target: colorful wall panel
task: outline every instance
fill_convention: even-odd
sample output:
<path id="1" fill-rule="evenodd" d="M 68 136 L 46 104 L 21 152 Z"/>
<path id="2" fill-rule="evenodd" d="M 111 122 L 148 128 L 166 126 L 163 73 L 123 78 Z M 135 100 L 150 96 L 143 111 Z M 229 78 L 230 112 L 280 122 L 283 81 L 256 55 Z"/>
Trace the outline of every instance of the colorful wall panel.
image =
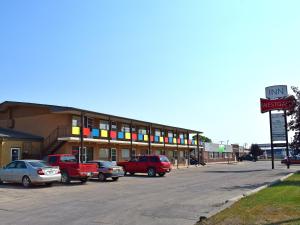
<path id="1" fill-rule="evenodd" d="M 124 132 L 118 132 L 118 139 L 124 139 Z"/>
<path id="2" fill-rule="evenodd" d="M 159 142 L 161 143 L 165 142 L 164 141 L 163 137 L 159 137 Z"/>
<path id="3" fill-rule="evenodd" d="M 143 137 L 144 139 L 143 134 L 138 134 L 138 139 L 139 141 L 143 141 Z"/>
<path id="4" fill-rule="evenodd" d="M 108 137 L 108 131 L 106 130 L 101 130 L 101 137 L 106 137 L 104 138 Z"/>
<path id="5" fill-rule="evenodd" d="M 130 140 L 131 138 L 131 133 L 127 132 L 125 134 L 125 139 Z"/>
<path id="6" fill-rule="evenodd" d="M 80 127 L 72 127 L 72 134 L 75 135 L 80 135 Z"/>
<path id="7" fill-rule="evenodd" d="M 151 135 L 150 137 L 150 141 L 153 142 L 154 142 L 154 136 Z"/>
<path id="8" fill-rule="evenodd" d="M 83 135 L 86 136 L 90 136 L 91 133 L 90 128 L 83 128 Z"/>
<path id="9" fill-rule="evenodd" d="M 137 140 L 137 134 L 136 133 L 132 133 L 132 140 L 135 141 Z"/>
<path id="10" fill-rule="evenodd" d="M 171 145 L 173 142 L 173 138 L 171 137 L 170 136 L 168 141 Z"/>
<path id="11" fill-rule="evenodd" d="M 92 136 L 95 137 L 99 137 L 99 129 L 92 129 Z"/>
<path id="12" fill-rule="evenodd" d="M 110 131 L 110 135 L 111 139 L 114 139 L 114 141 L 117 137 L 117 132 L 115 131 Z"/>
<path id="13" fill-rule="evenodd" d="M 159 142 L 159 136 L 155 136 L 154 140 L 155 142 Z"/>
<path id="14" fill-rule="evenodd" d="M 165 137 L 164 140 L 165 143 L 168 143 L 169 141 L 168 137 Z"/>
<path id="15" fill-rule="evenodd" d="M 144 135 L 144 141 L 148 141 L 149 139 L 148 135 Z"/>

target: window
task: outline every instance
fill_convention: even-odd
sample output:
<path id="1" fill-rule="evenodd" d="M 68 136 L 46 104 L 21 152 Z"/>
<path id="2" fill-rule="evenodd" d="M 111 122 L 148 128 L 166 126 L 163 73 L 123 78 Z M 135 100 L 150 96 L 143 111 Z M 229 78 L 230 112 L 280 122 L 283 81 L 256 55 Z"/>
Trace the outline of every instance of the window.
<path id="1" fill-rule="evenodd" d="M 22 161 L 18 161 L 20 162 L 17 162 L 16 168 L 19 169 L 26 169 L 27 168 L 25 164 L 26 163 Z"/>
<path id="2" fill-rule="evenodd" d="M 99 129 L 104 130 L 109 130 L 109 122 L 108 121 L 100 120 L 99 127 Z"/>
<path id="3" fill-rule="evenodd" d="M 6 166 L 6 169 L 14 169 L 16 166 L 17 162 L 13 162 L 9 164 Z"/>
<path id="4" fill-rule="evenodd" d="M 150 162 L 160 162 L 159 158 L 157 156 L 154 156 L 150 157 Z"/>
<path id="5" fill-rule="evenodd" d="M 173 137 L 173 132 L 169 131 L 168 132 L 168 137 Z"/>
<path id="6" fill-rule="evenodd" d="M 76 156 L 61 156 L 61 157 L 60 161 L 63 162 L 77 162 L 76 158 L 74 157 Z"/>
<path id="7" fill-rule="evenodd" d="M 163 162 L 169 162 L 168 158 L 165 156 L 160 156 L 160 161 Z"/>
<path id="8" fill-rule="evenodd" d="M 132 126 L 132 132 L 136 132 L 136 127 L 134 126 Z"/>
<path id="9" fill-rule="evenodd" d="M 11 148 L 11 161 L 19 160 L 20 158 L 20 148 Z"/>
<path id="10" fill-rule="evenodd" d="M 130 132 L 130 126 L 127 124 L 122 124 L 121 131 L 124 132 Z"/>
<path id="11" fill-rule="evenodd" d="M 36 168 L 41 167 L 48 167 L 49 166 L 48 163 L 47 163 L 43 161 L 32 161 L 28 162 L 31 166 Z"/>
<path id="12" fill-rule="evenodd" d="M 183 139 L 184 138 L 184 134 L 180 133 L 179 136 L 180 139 Z"/>
<path id="13" fill-rule="evenodd" d="M 99 152 L 99 159 L 106 160 L 109 158 L 109 149 L 100 149 Z"/>
<path id="14" fill-rule="evenodd" d="M 92 118 L 85 116 L 84 119 L 84 127 L 89 128 L 93 128 L 93 118 Z"/>
<path id="15" fill-rule="evenodd" d="M 161 136 L 161 131 L 159 129 L 155 129 L 155 130 L 154 134 L 155 132 L 155 136 Z"/>
<path id="16" fill-rule="evenodd" d="M 117 153 L 116 149 L 112 148 L 111 151 L 111 161 L 117 161 Z"/>
<path id="17" fill-rule="evenodd" d="M 143 156 L 139 157 L 139 162 L 147 162 L 148 161 L 146 156 Z"/>
<path id="18" fill-rule="evenodd" d="M 177 159 L 177 151 L 173 151 L 173 158 Z"/>
<path id="19" fill-rule="evenodd" d="M 139 128 L 138 131 L 139 134 L 143 134 L 146 135 L 147 133 L 147 129 L 145 128 Z"/>
<path id="20" fill-rule="evenodd" d="M 184 152 L 182 151 L 178 152 L 181 154 L 179 154 L 182 159 L 184 156 Z"/>
<path id="21" fill-rule="evenodd" d="M 57 156 L 50 156 L 48 160 L 50 164 L 53 164 L 57 162 Z"/>
<path id="22" fill-rule="evenodd" d="M 122 159 L 127 160 L 131 159 L 130 158 L 130 153 L 129 149 L 122 149 Z"/>
<path id="23" fill-rule="evenodd" d="M 136 149 L 132 149 L 132 157 L 135 158 L 136 156 Z"/>
<path id="24" fill-rule="evenodd" d="M 113 130 L 117 130 L 117 123 L 115 122 L 111 122 L 111 129 Z"/>
<path id="25" fill-rule="evenodd" d="M 81 117 L 77 116 L 72 116 L 72 127 L 80 127 L 81 125 Z"/>

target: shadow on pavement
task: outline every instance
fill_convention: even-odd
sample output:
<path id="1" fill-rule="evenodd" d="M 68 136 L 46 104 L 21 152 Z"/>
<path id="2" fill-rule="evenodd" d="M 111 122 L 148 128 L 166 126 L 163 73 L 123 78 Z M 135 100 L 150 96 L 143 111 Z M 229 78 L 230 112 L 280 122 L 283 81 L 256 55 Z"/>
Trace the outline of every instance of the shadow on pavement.
<path id="1" fill-rule="evenodd" d="M 300 224 L 300 218 L 295 218 L 293 219 L 288 220 L 273 222 L 275 223 L 268 223 L 263 225 L 274 225 L 289 224 L 289 223 L 296 224 Z M 299 223 L 296 223 L 297 222 Z"/>
<path id="2" fill-rule="evenodd" d="M 220 188 L 220 189 L 228 191 L 237 189 L 246 189 L 250 190 L 255 189 L 259 187 L 263 186 L 270 183 L 271 182 L 263 182 L 265 183 L 253 184 L 239 185 L 228 187 L 224 187 Z"/>
<path id="3" fill-rule="evenodd" d="M 221 170 L 207 171 L 203 171 L 203 173 L 248 173 L 255 172 L 266 171 L 270 171 L 270 169 L 254 169 L 252 170 L 235 170 L 237 171 L 231 170 Z"/>

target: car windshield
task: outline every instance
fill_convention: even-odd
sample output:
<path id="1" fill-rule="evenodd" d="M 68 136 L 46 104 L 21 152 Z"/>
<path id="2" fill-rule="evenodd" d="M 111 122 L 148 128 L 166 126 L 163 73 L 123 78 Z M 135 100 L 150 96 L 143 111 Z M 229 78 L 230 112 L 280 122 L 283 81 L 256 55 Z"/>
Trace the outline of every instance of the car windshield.
<path id="1" fill-rule="evenodd" d="M 114 166 L 112 162 L 106 161 L 102 162 L 100 162 L 100 166 L 105 167 L 110 167 Z"/>
<path id="2" fill-rule="evenodd" d="M 165 156 L 160 156 L 160 161 L 163 162 L 169 162 L 168 158 Z"/>
<path id="3" fill-rule="evenodd" d="M 75 156 L 62 156 L 60 160 L 62 161 L 60 162 L 77 162 L 77 161 Z"/>
<path id="4" fill-rule="evenodd" d="M 38 168 L 43 167 L 50 167 L 50 165 L 44 161 L 29 161 L 28 163 L 33 167 L 37 168 L 40 167 Z"/>

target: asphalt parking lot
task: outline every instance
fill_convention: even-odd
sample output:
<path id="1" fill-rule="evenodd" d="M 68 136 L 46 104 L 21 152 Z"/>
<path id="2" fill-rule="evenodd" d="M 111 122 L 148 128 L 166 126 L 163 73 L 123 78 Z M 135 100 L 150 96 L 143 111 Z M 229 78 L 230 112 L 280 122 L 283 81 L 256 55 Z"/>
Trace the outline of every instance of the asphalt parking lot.
<path id="1" fill-rule="evenodd" d="M 211 211 L 221 206 L 223 202 L 247 191 L 268 183 L 274 180 L 300 168 L 293 166 L 290 170 L 276 162 L 276 170 L 271 170 L 271 162 L 245 162 L 237 164 L 226 164 L 210 165 L 203 167 L 174 170 L 165 177 L 150 178 L 144 175 L 127 176 L 117 182 L 109 182 L 101 183 L 93 180 L 84 185 L 75 183 L 68 185 L 56 185 L 50 188 L 41 186 L 25 189 L 20 185 L 5 184 L 0 186 L 0 225 L 100 225 L 163 225 L 193 225 L 201 216 L 205 216 Z"/>

